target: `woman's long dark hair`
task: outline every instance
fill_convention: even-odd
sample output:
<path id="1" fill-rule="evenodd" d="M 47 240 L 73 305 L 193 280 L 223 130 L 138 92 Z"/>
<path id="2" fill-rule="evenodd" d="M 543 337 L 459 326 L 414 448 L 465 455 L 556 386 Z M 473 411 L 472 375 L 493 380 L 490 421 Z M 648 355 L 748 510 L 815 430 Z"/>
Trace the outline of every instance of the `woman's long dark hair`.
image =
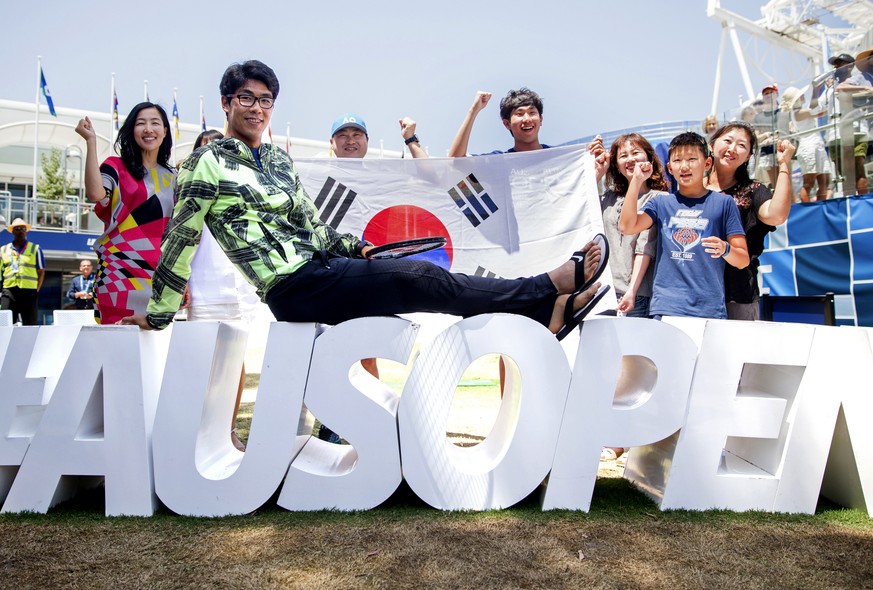
<path id="1" fill-rule="evenodd" d="M 734 176 L 738 184 L 744 185 L 751 182 L 748 166 L 751 156 L 755 156 L 757 149 L 757 137 L 753 128 L 747 123 L 743 121 L 731 121 L 720 126 L 714 133 L 709 141 L 711 148 L 713 148 L 717 139 L 731 130 L 738 129 L 745 131 L 749 139 L 749 148 L 750 158 L 736 169 Z"/>
<path id="2" fill-rule="evenodd" d="M 609 166 L 606 173 L 606 181 L 608 186 L 619 195 L 625 195 L 629 187 L 629 180 L 619 171 L 617 157 L 619 149 L 628 142 L 638 147 L 644 151 L 653 168 L 651 177 L 646 180 L 646 186 L 650 189 L 665 191 L 669 190 L 663 165 L 649 142 L 641 135 L 637 133 L 631 133 L 622 135 L 615 139 L 611 146 Z"/>
<path id="3" fill-rule="evenodd" d="M 166 168 L 170 168 L 169 160 L 172 152 L 172 139 L 168 117 L 165 110 L 159 105 L 151 102 L 142 102 L 133 107 L 119 130 L 118 136 L 115 142 L 115 147 L 129 173 L 137 179 L 142 179 L 145 174 L 141 150 L 135 141 L 134 129 L 137 116 L 143 109 L 154 108 L 159 112 L 165 128 L 165 136 L 159 148 L 157 159 L 157 163 Z"/>

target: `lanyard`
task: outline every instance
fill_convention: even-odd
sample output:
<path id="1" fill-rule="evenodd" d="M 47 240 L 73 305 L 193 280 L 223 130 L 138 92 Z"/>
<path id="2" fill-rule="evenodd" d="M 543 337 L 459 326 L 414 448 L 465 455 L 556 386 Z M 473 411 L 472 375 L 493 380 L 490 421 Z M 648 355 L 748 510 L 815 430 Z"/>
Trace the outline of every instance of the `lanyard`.
<path id="1" fill-rule="evenodd" d="M 20 250 L 15 247 L 14 244 L 10 243 L 9 247 L 12 254 L 11 259 L 11 265 L 13 272 L 17 274 L 19 270 L 19 262 L 21 255 L 27 247 L 28 243 L 26 240 Z"/>

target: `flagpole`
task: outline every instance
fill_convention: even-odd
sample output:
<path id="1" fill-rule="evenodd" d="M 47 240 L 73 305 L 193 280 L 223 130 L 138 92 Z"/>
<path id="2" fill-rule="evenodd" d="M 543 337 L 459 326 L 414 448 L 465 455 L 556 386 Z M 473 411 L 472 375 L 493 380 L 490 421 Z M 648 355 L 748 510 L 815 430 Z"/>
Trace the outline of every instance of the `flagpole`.
<path id="1" fill-rule="evenodd" d="M 115 138 L 114 135 L 115 123 L 114 118 L 115 104 L 116 82 L 116 76 L 115 72 L 112 72 L 111 77 L 110 114 L 109 120 L 110 130 L 109 136 L 110 138 L 110 147 Z"/>
<path id="2" fill-rule="evenodd" d="M 35 107 L 34 149 L 33 166 L 33 182 L 31 195 L 35 202 L 37 192 L 38 168 L 39 128 L 39 114 L 41 83 L 41 56 L 38 56 Z M 34 221 L 33 217 L 34 211 L 32 207 L 28 221 L 30 222 Z"/>
<path id="3" fill-rule="evenodd" d="M 173 164 L 176 165 L 177 161 L 176 153 L 177 143 L 179 136 L 179 124 L 177 102 L 177 88 L 173 88 L 173 93 L 173 133 L 173 137 L 172 150 Z"/>
<path id="4" fill-rule="evenodd" d="M 148 89 L 148 80 L 144 80 L 144 102 L 149 102 Z"/>
<path id="5" fill-rule="evenodd" d="M 290 156 L 290 148 L 291 144 L 290 139 L 290 122 L 286 122 L 286 154 L 287 152 Z"/>
<path id="6" fill-rule="evenodd" d="M 199 112 L 201 127 L 201 132 L 206 130 L 204 113 L 203 106 L 203 95 L 200 95 L 199 100 Z"/>

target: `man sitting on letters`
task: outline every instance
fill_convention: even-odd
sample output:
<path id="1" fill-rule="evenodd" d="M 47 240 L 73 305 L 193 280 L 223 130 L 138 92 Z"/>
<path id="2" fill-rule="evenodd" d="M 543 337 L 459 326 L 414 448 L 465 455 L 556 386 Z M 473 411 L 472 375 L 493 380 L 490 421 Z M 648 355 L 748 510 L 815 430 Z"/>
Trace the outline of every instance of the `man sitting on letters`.
<path id="1" fill-rule="evenodd" d="M 337 324 L 352 318 L 418 312 L 441 312 L 467 317 L 480 314 L 502 312 L 524 315 L 556 332 L 579 323 L 596 295 L 600 283 L 590 285 L 601 258 L 600 246 L 590 242 L 579 254 L 550 272 L 531 277 L 511 280 L 454 274 L 426 261 L 406 259 L 367 260 L 367 253 L 373 246 L 349 234 L 341 234 L 321 221 L 301 184 L 293 162 L 282 149 L 260 142 L 279 92 L 279 83 L 272 69 L 257 60 L 229 66 L 220 83 L 222 107 L 227 117 L 227 138 L 213 142 L 184 161 L 178 176 L 177 204 L 163 240 L 161 258 L 153 278 L 153 294 L 146 313 L 123 318 L 119 323 L 137 325 L 144 329 L 161 329 L 170 324 L 181 302 L 190 271 L 190 263 L 205 223 L 229 258 L 253 285 L 279 321 Z"/>

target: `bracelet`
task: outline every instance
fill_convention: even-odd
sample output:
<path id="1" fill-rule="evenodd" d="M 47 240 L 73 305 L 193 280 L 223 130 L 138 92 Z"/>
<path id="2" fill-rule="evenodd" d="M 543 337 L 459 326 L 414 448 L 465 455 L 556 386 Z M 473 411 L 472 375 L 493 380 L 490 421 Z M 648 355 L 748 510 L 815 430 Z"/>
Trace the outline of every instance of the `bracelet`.
<path id="1" fill-rule="evenodd" d="M 781 170 L 780 169 L 779 174 L 784 173 L 789 175 L 790 177 L 790 171 L 785 170 Z"/>
<path id="2" fill-rule="evenodd" d="M 413 135 L 405 140 L 405 144 L 408 145 L 413 142 L 420 143 L 418 138 L 417 135 L 413 134 Z"/>
<path id="3" fill-rule="evenodd" d="M 729 255 L 731 248 L 729 242 L 725 241 L 724 240 L 725 248 L 725 249 L 721 257 L 724 258 L 728 255 Z"/>
<path id="4" fill-rule="evenodd" d="M 160 330 L 164 328 L 152 322 L 150 314 L 146 314 L 146 317 L 145 315 L 147 325 L 153 329 L 158 330 Z"/>
<path id="5" fill-rule="evenodd" d="M 369 246 L 371 247 L 374 245 L 368 241 L 361 241 L 354 249 L 355 255 L 360 258 L 365 258 L 362 252 L 364 248 Z"/>

